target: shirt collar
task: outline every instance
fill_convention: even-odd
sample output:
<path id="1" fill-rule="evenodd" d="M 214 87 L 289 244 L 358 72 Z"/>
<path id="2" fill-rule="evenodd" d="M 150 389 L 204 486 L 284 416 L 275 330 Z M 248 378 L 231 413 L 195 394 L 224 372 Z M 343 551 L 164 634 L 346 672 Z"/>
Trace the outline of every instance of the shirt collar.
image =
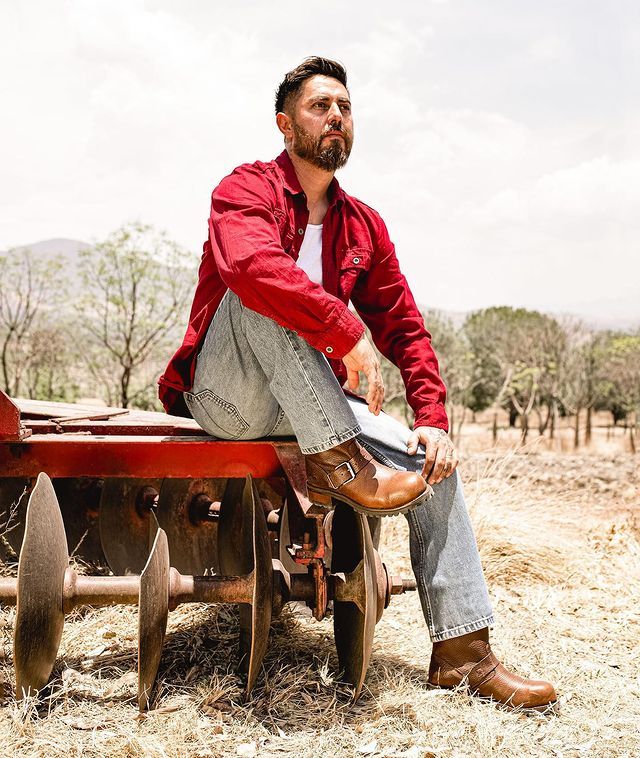
<path id="1" fill-rule="evenodd" d="M 300 184 L 290 157 L 286 149 L 274 160 L 282 172 L 284 188 L 293 195 L 298 195 L 304 192 Z M 337 180 L 334 175 L 328 189 L 328 196 L 331 206 L 335 202 L 339 207 L 344 201 L 344 193 Z"/>

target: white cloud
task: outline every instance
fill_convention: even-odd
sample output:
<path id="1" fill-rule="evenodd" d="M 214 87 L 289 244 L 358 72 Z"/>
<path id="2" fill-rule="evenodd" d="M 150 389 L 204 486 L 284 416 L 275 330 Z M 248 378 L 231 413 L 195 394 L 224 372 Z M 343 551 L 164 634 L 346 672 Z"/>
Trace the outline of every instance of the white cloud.
<path id="1" fill-rule="evenodd" d="M 565 61 L 569 58 L 571 51 L 570 46 L 566 38 L 556 33 L 551 32 L 537 38 L 533 41 L 529 48 L 529 53 L 531 57 L 535 62 L 544 63 L 557 63 Z"/>
<path id="2" fill-rule="evenodd" d="M 303 13 L 298 2 L 262 3 L 68 0 L 62 4 L 27 1 L 2 8 L 6 23 L 0 25 L 0 70 L 12 73 L 0 85 L 4 116 L 0 144 L 0 248 L 51 237 L 100 238 L 127 219 L 138 218 L 167 229 L 179 242 L 199 250 L 205 231 L 211 187 L 238 163 L 274 156 L 282 147 L 272 116 L 273 91 L 285 70 L 309 53 L 336 56 L 348 65 L 356 118 L 356 147 L 341 180 L 347 189 L 383 212 L 419 301 L 457 311 L 505 301 L 563 311 L 573 304 L 597 314 L 616 302 L 621 311 L 640 315 L 640 307 L 630 293 L 640 279 L 636 201 L 640 188 L 640 104 L 618 72 L 634 70 L 633 24 L 602 24 L 600 14 L 575 0 L 560 7 L 548 1 L 510 10 L 496 0 L 479 5 L 469 1 L 396 4 L 328 1 Z M 591 36 L 597 34 L 601 59 L 595 60 Z"/>

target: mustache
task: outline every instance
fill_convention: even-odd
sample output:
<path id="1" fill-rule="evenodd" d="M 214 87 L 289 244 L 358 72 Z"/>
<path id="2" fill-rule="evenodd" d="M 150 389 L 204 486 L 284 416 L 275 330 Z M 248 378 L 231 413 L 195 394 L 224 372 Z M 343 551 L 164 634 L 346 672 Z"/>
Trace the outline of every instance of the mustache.
<path id="1" fill-rule="evenodd" d="M 335 124 L 326 129 L 322 136 L 326 136 L 330 133 L 333 132 L 337 132 L 342 134 L 346 134 L 346 130 L 342 124 Z"/>

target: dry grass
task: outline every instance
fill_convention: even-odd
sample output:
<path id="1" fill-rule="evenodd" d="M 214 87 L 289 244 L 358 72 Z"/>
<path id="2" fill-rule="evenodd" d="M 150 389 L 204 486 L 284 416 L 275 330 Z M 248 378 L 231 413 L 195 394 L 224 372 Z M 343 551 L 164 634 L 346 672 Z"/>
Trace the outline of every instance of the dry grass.
<path id="1" fill-rule="evenodd" d="M 331 621 L 319 623 L 290 611 L 275 622 L 264 674 L 249 703 L 241 702 L 241 683 L 235 673 L 237 621 L 233 609 L 192 606 L 173 612 L 161 668 L 158 708 L 140 720 L 134 705 L 136 649 L 135 610 L 124 608 L 77 611 L 67 622 L 51 689 L 41 705 L 16 705 L 10 694 L 10 641 L 14 611 L 0 612 L 0 636 L 6 657 L 0 651 L 0 681 L 5 683 L 0 709 L 0 751 L 7 756 L 213 756 L 224 755 L 361 756 L 637 756 L 640 752 L 640 615 L 637 602 L 640 595 L 640 471 L 630 455 L 607 459 L 534 453 L 474 455 L 463 464 L 468 498 L 498 620 L 493 636 L 496 653 L 523 674 L 548 677 L 557 684 L 562 706 L 559 717 L 535 717 L 503 712 L 461 694 L 430 691 L 424 687 L 430 647 L 415 593 L 395 599 L 377 628 L 373 659 L 361 702 L 351 707 L 348 687 L 337 680 Z M 409 571 L 406 522 L 402 519 L 386 520 L 381 553 L 394 570 Z"/>

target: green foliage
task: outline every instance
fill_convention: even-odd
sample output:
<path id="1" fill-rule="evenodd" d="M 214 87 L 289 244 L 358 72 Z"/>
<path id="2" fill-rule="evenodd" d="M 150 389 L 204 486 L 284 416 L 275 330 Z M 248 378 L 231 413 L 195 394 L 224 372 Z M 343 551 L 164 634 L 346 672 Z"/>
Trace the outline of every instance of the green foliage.
<path id="1" fill-rule="evenodd" d="M 544 395 L 552 396 L 560 362 L 566 345 L 566 339 L 560 324 L 551 316 L 527 309 L 503 306 L 489 308 L 471 313 L 464 322 L 463 330 L 468 342 L 473 364 L 469 406 L 474 411 L 484 410 L 494 404 L 506 407 L 511 406 L 521 415 L 528 415 L 537 400 Z"/>
<path id="2" fill-rule="evenodd" d="M 600 370 L 597 382 L 597 397 L 595 403 L 597 409 L 611 411 L 615 422 L 627 418 L 628 414 L 640 411 L 640 333 L 609 332 L 602 333 L 599 342 Z"/>
<path id="3" fill-rule="evenodd" d="M 149 226 L 136 223 L 121 227 L 92 248 L 82 251 L 79 272 L 81 288 L 74 298 L 73 315 L 65 307 L 62 257 L 35 261 L 29 250 L 19 249 L 0 256 L 0 384 L 11 394 L 43 399 L 71 401 L 94 395 L 111 404 L 157 410 L 156 380 L 181 337 L 195 280 L 195 258 Z M 492 407 L 508 409 L 527 430 L 529 413 L 538 412 L 542 431 L 552 415 L 574 415 L 584 409 L 608 410 L 616 421 L 631 417 L 635 423 L 640 411 L 640 332 L 593 332 L 577 322 L 560 322 L 551 316 L 531 310 L 501 306 L 470 312 L 460 329 L 440 311 L 423 312 L 446 386 L 450 415 L 460 406 L 476 412 Z M 412 413 L 405 399 L 405 389 L 398 369 L 381 356 L 387 407 L 412 423 Z"/>
<path id="4" fill-rule="evenodd" d="M 165 235 L 139 223 L 130 223 L 113 232 L 106 240 L 83 252 L 80 267 L 83 292 L 77 303 L 79 323 L 83 336 L 83 354 L 90 371 L 110 401 L 126 407 L 139 401 L 148 406 L 150 387 L 154 386 L 159 370 L 159 363 L 166 362 L 167 354 L 177 339 L 176 327 L 184 321 L 195 278 L 195 260 Z"/>

